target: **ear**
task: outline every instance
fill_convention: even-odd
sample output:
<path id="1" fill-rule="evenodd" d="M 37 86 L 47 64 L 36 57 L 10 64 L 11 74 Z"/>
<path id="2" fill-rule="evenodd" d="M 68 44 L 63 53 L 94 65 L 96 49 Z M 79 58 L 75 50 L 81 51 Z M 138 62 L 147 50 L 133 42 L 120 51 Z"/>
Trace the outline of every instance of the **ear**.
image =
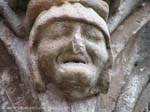
<path id="1" fill-rule="evenodd" d="M 98 85 L 100 88 L 100 92 L 106 94 L 108 91 L 110 83 L 110 78 L 109 71 L 112 67 L 113 59 L 111 49 L 108 49 L 109 57 L 109 58 L 102 71 L 100 75 L 100 77 L 98 81 Z"/>
<path id="2" fill-rule="evenodd" d="M 110 81 L 109 70 L 110 66 L 109 68 L 108 65 L 106 65 L 103 70 L 101 74 L 100 73 L 100 77 L 98 81 L 98 85 L 100 89 L 100 93 L 106 94 L 108 92 Z"/>
<path id="3" fill-rule="evenodd" d="M 45 84 L 41 77 L 42 76 L 38 73 L 34 72 L 33 77 L 33 79 L 34 87 L 36 91 L 42 93 L 40 92 L 45 92 L 46 90 Z"/>
<path id="4" fill-rule="evenodd" d="M 33 51 L 29 48 L 28 51 L 29 51 L 28 54 L 29 60 L 28 58 L 29 63 L 30 71 L 33 82 L 34 87 L 37 92 L 45 92 L 46 88 L 45 84 L 42 78 L 38 68 L 37 59 L 35 52 Z"/>

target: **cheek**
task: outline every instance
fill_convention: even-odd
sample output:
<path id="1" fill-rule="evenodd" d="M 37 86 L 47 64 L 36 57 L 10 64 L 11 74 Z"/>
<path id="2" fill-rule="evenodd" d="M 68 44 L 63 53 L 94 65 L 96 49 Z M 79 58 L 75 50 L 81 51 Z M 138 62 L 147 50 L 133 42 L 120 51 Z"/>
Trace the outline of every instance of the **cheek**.
<path id="1" fill-rule="evenodd" d="M 100 65 L 101 65 L 107 61 L 109 56 L 108 55 L 108 51 L 107 51 L 105 43 L 101 42 L 97 42 L 97 43 L 87 41 L 86 44 L 87 51 L 93 61 L 93 63 Z"/>
<path id="2" fill-rule="evenodd" d="M 38 59 L 38 63 L 41 70 L 44 71 L 45 74 L 49 76 L 53 76 L 50 74 L 54 74 L 55 69 L 56 67 L 55 68 L 56 63 L 56 59 L 58 56 L 63 47 L 64 47 L 65 43 L 64 39 L 54 40 L 47 39 L 43 39 L 39 44 L 37 51 Z"/>
<path id="3" fill-rule="evenodd" d="M 65 41 L 62 37 L 62 39 L 55 40 L 51 39 L 53 40 L 49 39 L 45 39 L 41 40 L 41 41 L 38 48 L 38 53 L 40 57 L 43 56 L 51 58 L 56 58 L 59 53 L 64 46 L 65 46 L 65 43 L 66 39 Z"/>

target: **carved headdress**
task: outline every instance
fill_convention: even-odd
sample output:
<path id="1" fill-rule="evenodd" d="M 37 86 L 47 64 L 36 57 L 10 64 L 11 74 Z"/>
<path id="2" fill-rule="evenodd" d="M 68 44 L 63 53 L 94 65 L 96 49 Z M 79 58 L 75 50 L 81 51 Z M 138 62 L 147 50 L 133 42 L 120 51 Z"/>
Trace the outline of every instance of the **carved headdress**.
<path id="1" fill-rule="evenodd" d="M 110 61 L 109 65 L 111 65 L 112 58 L 112 54 L 110 46 L 110 37 L 108 29 L 106 23 L 109 13 L 109 6 L 107 2 L 107 0 L 31 0 L 28 5 L 25 21 L 27 27 L 29 31 L 31 30 L 29 37 L 29 47 L 31 62 L 31 66 L 33 74 L 39 74 L 38 71 L 36 64 L 37 57 L 35 56 L 33 52 L 34 52 L 33 49 L 37 43 L 35 42 L 41 37 L 38 37 L 38 32 L 41 30 L 42 26 L 43 26 L 50 22 L 54 21 L 58 19 L 69 19 L 73 20 L 82 21 L 92 24 L 96 26 L 102 31 L 105 36 L 106 44 L 109 54 Z M 104 76 L 104 77 L 108 78 L 108 76 Z M 108 83 L 106 82 L 104 81 L 104 83 Z M 33 72 L 37 71 L 36 72 L 36 73 Z"/>
<path id="2" fill-rule="evenodd" d="M 29 4 L 28 5 L 26 16 L 26 21 L 28 26 L 30 27 L 32 26 L 34 21 L 36 18 L 42 11 L 47 10 L 53 7 L 54 6 L 60 6 L 62 4 L 67 2 L 72 3 L 81 3 L 83 6 L 91 8 L 95 10 L 102 18 L 106 20 L 109 14 L 109 7 L 106 1 L 109 1 L 107 0 L 30 0 Z"/>

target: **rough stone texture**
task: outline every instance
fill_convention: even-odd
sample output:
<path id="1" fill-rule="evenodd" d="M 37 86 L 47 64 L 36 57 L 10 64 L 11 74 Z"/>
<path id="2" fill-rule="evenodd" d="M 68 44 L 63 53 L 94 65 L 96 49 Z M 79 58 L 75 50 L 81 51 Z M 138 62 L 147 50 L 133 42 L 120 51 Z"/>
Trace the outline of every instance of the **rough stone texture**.
<path id="1" fill-rule="evenodd" d="M 142 89 L 142 90 L 138 97 L 139 97 L 137 101 L 137 103 L 135 107 L 134 112 L 145 112 L 143 111 L 148 112 L 150 111 L 150 71 L 148 71 L 148 75 L 147 73 L 148 76 L 146 80 L 145 78 L 145 83 L 146 83 Z M 140 51 L 141 53 L 142 51 L 142 53 L 146 51 L 147 52 L 143 54 L 142 57 L 146 57 L 145 59 L 145 63 L 150 63 L 149 60 L 150 62 L 150 31 L 149 33 L 150 29 L 150 23 L 149 21 L 145 27 L 144 35 L 142 35 L 143 40 L 142 43 L 143 44 L 145 45 L 143 46 L 141 46 Z M 146 64 L 143 66 L 147 66 L 149 67 L 148 70 L 150 69 L 150 65 L 146 65 Z M 144 71 L 141 72 L 145 72 L 145 69 L 141 68 L 139 69 Z M 142 75 L 147 75 L 143 73 Z"/>
<path id="2" fill-rule="evenodd" d="M 113 53 L 116 59 L 112 69 L 109 73 L 112 75 L 112 79 L 110 89 L 108 95 L 101 95 L 101 97 L 95 97 L 87 101 L 82 101 L 77 103 L 73 103 L 72 106 L 68 106 L 65 100 L 57 97 L 56 93 L 56 89 L 50 85 L 47 87 L 51 88 L 54 93 L 52 92 L 50 97 L 50 92 L 44 94 L 39 94 L 41 104 L 46 108 L 51 105 L 49 110 L 54 109 L 54 112 L 83 112 L 81 111 L 88 112 L 112 112 L 116 104 L 115 112 L 149 112 L 150 108 L 150 102 L 149 98 L 150 94 L 149 76 L 149 47 L 149 33 L 147 33 L 147 39 L 146 36 L 140 37 L 144 33 L 137 34 L 141 29 L 145 29 L 144 25 L 148 22 L 150 10 L 149 9 L 149 2 L 145 2 L 144 4 L 123 22 L 123 23 L 112 35 L 112 43 Z M 26 41 L 17 38 L 13 35 L 11 35 L 10 31 L 2 22 L 1 26 L 0 35 L 0 50 L 0 76 L 1 76 L 0 80 L 1 85 L 0 85 L 3 89 L 0 90 L 0 100 L 0 104 L 13 107 L 14 108 L 8 111 L 14 111 L 16 105 L 22 106 L 21 101 L 24 101 L 23 106 L 29 104 L 29 106 L 34 106 L 39 104 L 39 100 L 36 100 L 37 97 L 32 90 L 28 89 L 29 93 L 30 94 L 24 95 L 27 91 L 23 88 L 30 88 L 31 85 L 24 85 L 30 78 L 29 71 L 27 66 L 26 48 Z M 116 13 L 116 16 L 113 16 L 114 20 L 113 19 L 114 24 L 109 24 L 111 29 L 115 29 L 118 24 L 115 20 L 119 20 L 119 24 L 129 14 L 134 7 L 133 7 L 137 2 L 129 0 L 123 0 L 127 3 L 132 2 L 131 7 L 127 8 L 128 9 L 124 16 L 120 15 L 124 13 Z M 33 98 L 31 97 L 31 99 L 25 96 L 36 96 Z M 17 97 L 19 99 L 17 104 L 15 102 Z M 147 53 L 146 59 L 143 54 Z M 150 30 L 148 27 L 146 32 L 149 32 Z M 14 88 L 17 88 L 16 92 L 13 91 Z M 55 107 L 56 105 L 60 105 L 60 107 Z M 9 31 L 8 35 L 4 34 Z M 141 80 L 137 82 L 135 79 Z M 28 112 L 31 110 L 23 110 Z M 38 102 L 38 104 L 31 102 Z M 121 88 L 124 86 L 123 90 Z M 29 101 L 25 100 L 30 99 Z M 7 83 L 5 86 L 5 82 Z"/>
<path id="3" fill-rule="evenodd" d="M 134 112 L 145 112 L 143 111 L 148 112 L 150 112 L 150 71 L 149 74 L 149 78 L 147 79 L 149 79 L 147 83 L 146 85 L 145 83 L 145 86 L 142 91 L 140 95 L 139 94 L 139 98 L 135 107 Z M 148 46 L 148 49 L 146 49 L 143 47 L 142 48 L 141 52 L 142 50 L 143 52 L 144 48 L 149 56 L 150 52 L 150 31 L 149 33 L 150 29 L 150 22 L 146 25 L 146 29 L 145 34 L 144 36 L 148 38 L 149 38 L 149 40 L 145 39 L 143 40 L 145 40 L 144 44 L 146 45 L 144 46 Z M 145 60 L 148 62 L 150 59 Z"/>
<path id="4" fill-rule="evenodd" d="M 129 39 L 132 38 L 133 35 L 148 21 L 150 17 L 150 6 L 149 8 L 150 3 L 147 2 L 145 3 L 145 2 L 141 4 L 144 4 L 144 5 L 137 8 L 136 9 L 134 12 L 131 13 L 129 17 L 125 20 L 124 21 L 116 30 L 116 31 L 112 33 L 111 38 L 112 49 L 114 58 L 116 58 L 117 55 L 118 57 L 118 55 L 125 47 L 128 42 Z"/>
<path id="5" fill-rule="evenodd" d="M 117 12 L 110 17 L 108 21 L 108 24 L 110 32 L 112 33 L 121 23 L 133 10 L 139 3 L 140 2 L 144 1 L 142 0 L 123 0 L 121 4 L 120 5 L 118 12 Z"/>
<path id="6" fill-rule="evenodd" d="M 53 7 L 54 5 L 58 7 L 62 4 L 66 2 L 73 3 L 79 3 L 83 5 L 84 6 L 91 8 L 95 11 L 105 20 L 108 18 L 109 11 L 109 7 L 107 3 L 106 4 L 105 0 L 95 0 L 94 2 L 91 0 L 54 0 L 56 1 L 50 0 L 31 0 L 29 3 L 26 15 L 25 22 L 26 25 L 28 29 L 32 29 L 31 28 L 35 21 L 37 17 L 42 11 L 47 10 Z M 69 14 L 72 14 L 73 9 L 67 10 L 71 13 Z M 64 9 L 61 11 L 63 12 L 59 11 L 62 13 L 64 12 L 62 11 L 66 9 Z M 84 15 L 86 15 L 85 13 Z"/>
<path id="7" fill-rule="evenodd" d="M 145 26 L 140 29 L 135 35 L 131 41 L 134 40 L 133 46 L 135 43 L 136 47 L 136 55 L 134 59 L 134 67 L 130 75 L 131 76 L 126 76 L 126 83 L 122 90 L 121 89 L 121 93 L 118 99 L 117 104 L 115 110 L 117 112 L 124 112 L 128 111 L 129 112 L 133 112 L 134 110 L 135 105 L 143 90 L 145 86 L 149 83 L 150 73 L 150 53 L 150 31 L 149 33 L 150 25 L 150 21 L 146 23 Z"/>
<path id="8" fill-rule="evenodd" d="M 149 83 L 144 87 L 143 91 L 140 96 L 139 101 L 138 101 L 134 110 L 134 112 L 150 112 L 150 83 Z"/>
<path id="9" fill-rule="evenodd" d="M 99 99 L 99 93 L 107 93 L 103 91 L 108 89 L 109 83 L 109 79 L 107 71 L 111 66 L 111 54 L 109 44 L 109 38 L 108 29 L 104 21 L 99 14 L 92 10 L 78 3 L 71 4 L 69 3 L 65 3 L 58 7 L 53 7 L 46 11 L 42 13 L 38 16 L 29 36 L 29 58 L 30 70 L 32 74 L 36 85 L 41 85 L 42 79 L 46 86 L 46 90 L 41 94 L 37 93 L 41 102 L 45 112 L 53 110 L 55 112 L 60 111 L 59 109 L 63 110 L 63 112 L 84 112 L 85 110 L 90 111 L 97 112 L 100 104 Z M 80 104 L 80 107 L 76 106 Z M 45 108 L 49 107 L 49 110 Z M 51 109 L 50 107 L 55 107 Z M 52 89 L 55 88 L 55 91 Z M 92 14 L 93 16 L 89 15 Z"/>
<path id="10" fill-rule="evenodd" d="M 44 111 L 52 111 L 58 112 L 58 110 L 54 110 L 57 108 L 58 109 L 68 112 L 68 111 L 75 112 L 79 111 L 81 112 L 86 110 L 90 112 L 92 111 L 94 112 L 99 111 L 99 97 L 98 92 L 94 92 L 98 90 L 97 89 L 93 90 L 89 90 L 94 86 L 94 88 L 96 83 L 96 88 L 99 88 L 100 85 L 101 86 L 102 90 L 99 92 L 103 92 L 102 89 L 103 88 L 107 90 L 108 87 L 104 87 L 104 86 L 109 84 L 109 80 L 105 82 L 106 79 L 104 75 L 108 75 L 106 73 L 106 69 L 110 65 L 106 62 L 110 62 L 108 59 L 108 54 L 111 57 L 110 53 L 107 51 L 110 50 L 110 47 L 107 47 L 106 48 L 106 44 L 104 40 L 104 36 L 106 36 L 108 41 L 107 43 L 109 42 L 109 37 L 108 30 L 105 24 L 105 21 L 102 19 L 100 19 L 100 25 L 103 28 L 97 28 L 97 27 L 93 25 L 93 29 L 97 29 L 100 31 L 99 32 L 91 33 L 85 36 L 86 37 L 90 35 L 96 34 L 100 32 L 102 33 L 103 34 L 95 37 L 100 38 L 99 41 L 91 41 L 91 39 L 93 40 L 94 38 L 89 39 L 87 38 L 86 43 L 88 42 L 88 46 L 87 44 L 85 47 L 89 46 L 87 48 L 92 50 L 89 52 L 87 51 L 80 55 L 90 54 L 89 56 L 93 59 L 89 60 L 91 61 L 95 61 L 90 64 L 90 65 L 94 64 L 94 66 L 96 69 L 95 73 L 95 77 L 91 77 L 92 75 L 92 71 L 91 73 L 90 69 L 94 70 L 91 68 L 89 69 L 84 66 L 81 66 L 81 64 L 79 64 L 75 66 L 76 70 L 76 74 L 74 75 L 78 78 L 73 78 L 72 84 L 73 83 L 75 83 L 76 84 L 72 86 L 77 90 L 78 89 L 78 85 L 83 84 L 79 82 L 84 82 L 84 78 L 87 79 L 87 83 L 85 86 L 91 85 L 89 86 L 91 87 L 85 91 L 91 94 L 88 98 L 80 99 L 77 101 L 67 101 L 66 97 L 59 96 L 58 94 L 61 94 L 60 90 L 58 91 L 49 91 L 54 88 L 50 86 L 49 85 L 48 93 L 46 92 L 42 94 L 38 93 L 37 92 L 34 96 L 34 90 L 31 80 L 33 80 L 29 77 L 31 77 L 30 71 L 28 71 L 28 67 L 26 57 L 27 56 L 26 51 L 26 42 L 20 39 L 17 39 L 13 33 L 2 21 L 1 24 L 2 28 L 1 30 L 2 34 L 1 35 L 1 39 L 5 44 L 7 46 L 8 50 L 11 54 L 13 54 L 16 59 L 17 65 L 19 66 L 20 70 L 23 73 L 20 73 L 21 80 L 25 85 L 26 94 L 24 98 L 31 101 L 29 108 L 31 106 L 35 106 L 34 103 L 41 103 L 41 107 L 40 105 L 39 108 L 43 108 Z M 78 4 L 78 8 L 75 3 L 75 5 L 70 5 L 66 3 L 66 7 L 61 6 L 64 8 L 68 10 L 58 10 L 60 11 L 56 12 L 61 14 L 61 11 L 68 12 L 70 7 L 73 6 L 77 8 L 76 10 L 83 6 L 82 6 Z M 80 50 L 81 52 L 81 47 L 79 41 L 76 40 L 77 37 L 73 35 L 72 34 L 77 33 L 75 32 L 76 28 L 73 31 L 71 35 L 71 41 L 75 37 L 75 46 L 78 46 Z M 85 8 L 81 8 L 78 13 L 78 15 L 84 17 L 79 12 L 84 12 L 84 14 L 83 15 L 86 15 L 85 11 L 83 11 L 87 9 Z M 98 59 L 97 61 L 92 58 L 91 55 L 91 53 L 95 54 Z M 54 105 L 55 109 L 48 109 L 48 110 L 45 108 L 51 107 Z M 37 94 L 40 101 L 36 101 L 35 97 Z M 70 88 L 71 83 L 65 87 L 68 88 L 72 89 L 74 88 Z M 105 65 L 105 73 L 101 73 Z M 47 99 L 42 100 L 45 95 L 47 96 Z M 96 63 L 100 64 L 100 68 L 96 68 L 99 66 L 94 63 Z M 66 102 L 66 106 L 61 105 L 63 101 L 65 104 Z M 29 69 L 35 73 L 37 71 L 33 71 L 36 69 Z M 81 87 L 79 87 L 79 88 L 82 94 L 83 92 Z M 88 9 L 88 13 L 89 12 L 93 11 L 90 9 Z M 73 48 L 73 52 L 71 53 L 74 53 L 74 49 L 78 48 L 77 47 Z M 88 19 L 92 19 L 91 18 L 88 14 Z M 102 56 L 100 55 L 101 51 L 103 51 Z M 48 101 L 47 105 L 43 105 L 44 102 L 44 104 Z M 73 55 L 75 55 L 75 59 L 77 56 L 77 53 Z M 80 56 L 77 60 L 77 61 L 81 59 Z M 99 77 L 98 78 L 99 74 L 101 74 L 103 75 Z M 72 14 L 73 17 L 74 12 L 74 10 L 71 14 Z M 79 109 L 77 105 L 81 105 Z M 66 108 L 70 108 L 66 110 L 62 110 Z M 91 25 L 87 21 L 86 25 L 87 24 Z M 78 83 L 74 82 L 73 81 L 76 81 L 76 79 Z M 31 32 L 32 35 L 35 32 Z M 80 76 L 81 74 L 81 78 L 76 76 Z M 53 85 L 57 85 L 54 82 Z M 70 6 L 68 9 L 67 5 Z M 75 52 L 77 51 L 78 52 L 79 50 L 75 50 Z M 32 102 L 32 97 L 34 97 L 33 100 Z M 89 105 L 93 106 L 94 107 L 90 107 Z M 105 55 L 103 57 L 103 54 L 107 54 Z M 81 80 L 82 76 L 83 77 L 82 81 Z M 92 78 L 92 82 L 88 83 L 90 82 Z M 79 91 L 75 91 L 75 94 L 77 92 Z M 65 84 L 68 81 L 66 80 Z M 50 99 L 54 99 L 55 100 L 50 100 Z M 87 18 L 83 18 L 84 20 Z M 86 28 L 85 26 L 82 28 Z M 80 29 L 79 27 L 77 31 Z M 58 42 L 58 46 L 60 45 Z M 98 45 L 95 43 L 99 43 Z M 107 46 L 109 46 L 109 44 L 108 43 Z M 47 50 L 51 50 L 53 49 L 49 49 Z M 36 63 L 32 63 L 33 65 Z M 98 80 L 99 82 L 98 84 L 97 82 Z M 76 87 L 75 85 L 77 85 L 77 89 Z M 56 95 L 56 97 L 54 96 L 52 95 Z M 64 15 L 60 16 L 63 17 Z M 32 41 L 32 38 L 28 38 L 31 39 Z M 68 76 L 71 75 L 70 73 Z M 60 9 L 62 8 L 57 8 Z M 56 10 L 51 10 L 54 11 Z M 81 30 L 80 33 L 81 35 Z M 51 44 L 46 44 L 49 45 Z"/>
<path id="11" fill-rule="evenodd" d="M 0 61 L 1 59 L 0 64 L 0 111 L 3 112 L 5 110 L 7 112 L 14 112 L 14 110 L 16 110 L 22 112 L 26 112 L 20 110 L 20 107 L 25 107 L 27 106 L 27 102 L 25 98 L 24 97 L 25 94 L 23 90 L 24 86 L 24 85 L 21 81 L 19 74 L 19 70 L 13 57 L 8 53 L 7 49 L 2 41 L 0 41 Z"/>
<path id="12" fill-rule="evenodd" d="M 1 0 L 0 3 L 0 14 L 4 19 L 5 17 L 5 21 L 7 24 L 15 34 L 17 36 L 21 38 L 24 38 L 25 36 L 25 28 L 24 28 L 22 23 L 21 20 L 11 8 L 9 4 L 9 3 L 4 0 Z"/>
<path id="13" fill-rule="evenodd" d="M 137 38 L 133 38 L 136 40 L 132 40 L 132 37 L 136 37 L 134 36 L 143 26 L 143 25 L 147 24 L 147 20 L 148 22 L 150 17 L 149 13 L 150 11 L 149 2 L 145 2 L 147 3 L 142 7 L 139 8 L 127 18 L 126 19 L 116 30 L 112 33 L 111 38 L 112 47 L 113 55 L 115 58 L 115 59 L 112 72 L 111 73 L 111 80 L 110 87 L 109 91 L 107 95 L 102 95 L 102 100 L 103 102 L 101 106 L 103 107 L 104 111 L 109 112 L 111 112 L 115 106 L 115 104 L 120 93 L 120 91 L 122 87 L 126 82 L 131 73 L 135 63 L 137 59 L 137 46 L 140 45 L 135 43 L 139 41 L 135 39 Z M 134 22 L 132 21 L 138 21 L 136 22 L 132 23 Z"/>

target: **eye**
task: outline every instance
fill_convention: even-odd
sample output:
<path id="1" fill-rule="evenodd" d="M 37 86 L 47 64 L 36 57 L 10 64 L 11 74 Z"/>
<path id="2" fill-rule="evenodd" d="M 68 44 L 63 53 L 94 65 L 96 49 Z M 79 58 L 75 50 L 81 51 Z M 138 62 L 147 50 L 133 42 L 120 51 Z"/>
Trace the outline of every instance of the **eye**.
<path id="1" fill-rule="evenodd" d="M 88 33 L 87 38 L 91 39 L 92 40 L 100 41 L 102 38 L 102 33 L 101 32 L 97 32 L 92 30 L 93 31 L 86 32 Z"/>
<path id="2" fill-rule="evenodd" d="M 51 39 L 56 39 L 70 35 L 71 31 L 73 30 L 72 25 L 72 23 L 66 22 L 56 22 L 52 24 L 45 28 L 42 33 L 42 36 L 47 37 Z"/>
<path id="3" fill-rule="evenodd" d="M 73 28 L 72 29 L 73 25 L 72 27 L 72 22 L 67 22 L 69 21 L 65 22 L 56 22 L 56 24 L 52 25 L 51 28 L 53 32 L 52 33 L 57 36 L 57 35 L 60 36 L 65 36 L 69 35 Z"/>
<path id="4" fill-rule="evenodd" d="M 82 31 L 85 38 L 91 41 L 98 42 L 104 39 L 104 36 L 102 32 L 93 26 L 87 26 L 89 27 L 84 27 L 83 31 Z"/>

